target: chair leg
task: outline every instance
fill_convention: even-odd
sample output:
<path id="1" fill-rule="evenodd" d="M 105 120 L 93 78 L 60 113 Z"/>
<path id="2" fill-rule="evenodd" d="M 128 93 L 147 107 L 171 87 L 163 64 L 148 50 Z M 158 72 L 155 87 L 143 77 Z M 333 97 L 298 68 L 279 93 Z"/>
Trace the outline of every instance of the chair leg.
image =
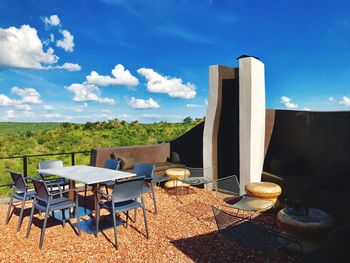
<path id="1" fill-rule="evenodd" d="M 152 197 L 154 204 L 155 214 L 158 214 L 157 211 L 156 203 L 156 199 L 154 190 L 153 185 L 154 184 L 150 183 L 151 193 L 152 193 Z"/>
<path id="2" fill-rule="evenodd" d="M 126 214 L 126 229 L 128 226 L 129 212 L 130 211 L 127 211 Z"/>
<path id="3" fill-rule="evenodd" d="M 134 212 L 134 223 L 136 223 L 137 215 L 137 209 L 135 209 Z"/>
<path id="4" fill-rule="evenodd" d="M 62 225 L 64 229 L 65 226 L 65 213 L 64 209 L 61 210 L 62 218 Z M 52 213 L 54 214 L 54 210 Z"/>
<path id="5" fill-rule="evenodd" d="M 49 206 L 48 206 L 45 212 L 45 216 L 43 226 L 41 232 L 39 245 L 39 249 L 42 249 L 43 243 L 45 232 L 46 227 L 47 223 L 47 221 L 49 214 Z"/>
<path id="6" fill-rule="evenodd" d="M 144 219 L 145 226 L 146 232 L 146 236 L 148 240 L 149 237 L 148 226 L 147 224 L 146 211 L 145 209 L 143 197 L 142 198 L 142 207 Z"/>
<path id="7" fill-rule="evenodd" d="M 19 232 L 22 222 L 23 218 L 24 205 L 25 205 L 26 198 L 26 194 L 25 193 L 22 201 L 22 203 L 20 213 L 20 215 L 17 228 L 17 232 Z"/>
<path id="8" fill-rule="evenodd" d="M 114 204 L 112 204 L 113 208 L 112 215 L 113 219 L 114 233 L 115 241 L 115 245 L 116 249 L 118 249 L 117 236 L 117 231 L 116 220 L 116 216 L 114 208 Z"/>
<path id="9" fill-rule="evenodd" d="M 11 195 L 8 208 L 6 219 L 6 224 L 8 224 L 10 218 L 10 214 L 13 200 L 13 194 L 11 194 Z"/>
<path id="10" fill-rule="evenodd" d="M 78 236 L 80 236 L 81 235 L 80 222 L 79 205 L 78 207 L 78 195 L 76 192 L 77 197 L 76 195 L 76 200 L 75 211 L 77 222 Z"/>
<path id="11" fill-rule="evenodd" d="M 105 187 L 107 195 L 109 194 L 108 191 L 108 187 L 106 183 L 105 186 Z"/>
<path id="12" fill-rule="evenodd" d="M 28 225 L 27 229 L 26 238 L 30 237 L 29 236 L 30 231 L 32 223 L 33 215 L 34 215 L 35 205 L 35 201 L 33 201 L 32 205 L 31 212 Z"/>

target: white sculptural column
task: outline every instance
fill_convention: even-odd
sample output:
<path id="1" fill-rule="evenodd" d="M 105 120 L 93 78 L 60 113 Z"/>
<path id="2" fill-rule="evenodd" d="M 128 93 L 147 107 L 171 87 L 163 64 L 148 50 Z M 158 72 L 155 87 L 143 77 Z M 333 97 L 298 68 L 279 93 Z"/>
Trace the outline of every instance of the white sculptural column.
<path id="1" fill-rule="evenodd" d="M 244 57 L 239 58 L 239 128 L 240 162 L 240 178 L 241 192 L 244 193 L 244 186 L 248 183 L 261 181 L 261 176 L 263 167 L 264 157 L 265 122 L 265 113 L 266 109 L 265 102 L 265 88 L 264 65 L 261 61 L 253 57 Z"/>

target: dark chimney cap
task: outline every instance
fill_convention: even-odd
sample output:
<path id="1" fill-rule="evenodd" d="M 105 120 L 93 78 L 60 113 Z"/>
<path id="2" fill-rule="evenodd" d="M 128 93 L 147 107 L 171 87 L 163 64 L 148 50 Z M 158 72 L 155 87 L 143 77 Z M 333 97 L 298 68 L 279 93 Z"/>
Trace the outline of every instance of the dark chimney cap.
<path id="1" fill-rule="evenodd" d="M 242 55 L 236 58 L 238 59 L 238 60 L 243 58 L 252 57 L 258 60 L 259 60 L 259 58 L 254 56 L 248 55 L 242 54 L 244 55 Z"/>

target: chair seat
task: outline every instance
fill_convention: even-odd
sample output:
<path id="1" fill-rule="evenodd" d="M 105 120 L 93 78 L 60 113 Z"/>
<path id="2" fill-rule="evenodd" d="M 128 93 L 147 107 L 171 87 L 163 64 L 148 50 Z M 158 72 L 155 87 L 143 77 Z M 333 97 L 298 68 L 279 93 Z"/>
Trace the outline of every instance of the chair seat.
<path id="1" fill-rule="evenodd" d="M 60 210 L 68 208 L 75 206 L 75 201 L 72 200 L 66 197 L 58 197 L 60 198 L 51 199 L 49 210 L 49 211 L 53 211 Z M 36 208 L 42 211 L 45 211 L 47 207 L 47 203 L 39 200 L 35 205 Z"/>
<path id="2" fill-rule="evenodd" d="M 141 207 L 141 203 L 138 202 L 133 200 L 129 200 L 127 201 L 114 203 L 115 212 L 117 213 L 121 212 L 135 209 L 139 207 Z M 110 210 L 108 211 L 112 211 L 112 201 L 105 201 L 107 202 L 99 203 L 99 204 L 101 208 L 104 208 Z"/>
<path id="3" fill-rule="evenodd" d="M 67 180 L 66 182 L 66 180 L 62 178 L 63 179 L 55 179 L 46 181 L 47 186 L 51 187 L 49 186 L 53 185 L 61 185 L 59 186 L 67 185 L 69 184 Z"/>
<path id="4" fill-rule="evenodd" d="M 142 192 L 145 193 L 151 192 L 153 190 L 151 188 L 145 185 L 144 185 L 142 189 Z"/>
<path id="5" fill-rule="evenodd" d="M 248 211 L 261 212 L 267 211 L 267 210 L 272 208 L 274 206 L 274 202 L 270 200 L 257 198 L 247 197 L 243 196 L 241 200 L 232 205 L 230 205 L 231 208 Z"/>
<path id="6" fill-rule="evenodd" d="M 154 176 L 153 177 L 152 182 L 153 184 L 157 184 L 168 181 L 169 179 L 170 181 L 170 178 L 166 176 L 160 176 L 156 175 Z"/>
<path id="7" fill-rule="evenodd" d="M 184 179 L 180 180 L 181 182 L 185 184 L 196 185 L 206 184 L 211 182 L 212 181 L 208 179 L 203 177 L 191 177 Z"/>
<path id="8" fill-rule="evenodd" d="M 34 198 L 36 193 L 35 192 L 34 190 L 29 190 L 28 192 L 27 190 L 26 199 L 26 200 L 30 200 Z M 19 200 L 23 200 L 24 198 L 24 192 L 19 192 L 21 193 L 14 193 L 14 198 L 18 199 Z"/>

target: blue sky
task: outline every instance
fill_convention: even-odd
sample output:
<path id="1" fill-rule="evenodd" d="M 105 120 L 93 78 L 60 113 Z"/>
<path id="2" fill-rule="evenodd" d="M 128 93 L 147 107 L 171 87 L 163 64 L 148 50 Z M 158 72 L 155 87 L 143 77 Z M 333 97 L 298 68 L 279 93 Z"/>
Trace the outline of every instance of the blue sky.
<path id="1" fill-rule="evenodd" d="M 265 64 L 267 108 L 323 111 L 350 110 L 350 1 L 317 1 L 177 0 L 103 0 L 37 1 L 1 0 L 0 11 L 0 121 L 66 121 L 75 122 L 100 121 L 116 118 L 130 121 L 151 122 L 163 120 L 177 122 L 188 116 L 195 118 L 206 116 L 208 85 L 208 67 L 215 64 L 237 66 L 236 57 L 244 53 L 259 57 Z"/>

